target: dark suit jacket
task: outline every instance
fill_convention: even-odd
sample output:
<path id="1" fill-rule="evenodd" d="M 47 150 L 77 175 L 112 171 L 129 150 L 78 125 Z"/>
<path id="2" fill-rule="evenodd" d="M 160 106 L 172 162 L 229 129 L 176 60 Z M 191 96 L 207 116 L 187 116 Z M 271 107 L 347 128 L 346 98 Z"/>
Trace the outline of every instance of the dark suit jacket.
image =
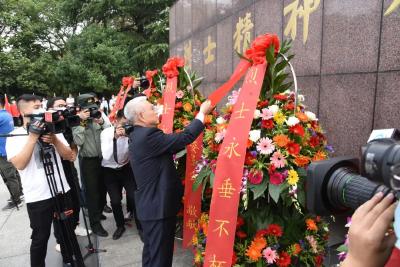
<path id="1" fill-rule="evenodd" d="M 183 187 L 180 179 L 177 174 L 175 165 L 173 159 L 173 155 L 184 148 L 195 140 L 204 129 L 203 123 L 199 120 L 195 119 L 183 132 L 176 134 L 164 134 L 160 129 L 136 126 L 130 136 L 131 141 L 129 146 L 130 154 L 130 161 L 137 185 L 137 189 L 135 193 L 135 198 L 138 220 L 157 220 L 170 217 L 176 215 L 181 206 L 181 201 L 183 194 Z"/>

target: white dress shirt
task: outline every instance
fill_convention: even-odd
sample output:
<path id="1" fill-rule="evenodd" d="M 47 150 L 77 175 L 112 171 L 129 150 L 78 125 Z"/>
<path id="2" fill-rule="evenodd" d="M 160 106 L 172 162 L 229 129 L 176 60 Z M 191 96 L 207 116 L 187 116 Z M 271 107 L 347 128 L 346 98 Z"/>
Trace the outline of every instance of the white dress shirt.
<path id="1" fill-rule="evenodd" d="M 116 169 L 122 167 L 128 163 L 129 159 L 128 140 L 130 139 L 127 137 L 120 137 L 116 140 L 117 156 L 118 164 L 114 158 L 114 139 L 115 127 L 113 126 L 103 130 L 101 134 L 101 147 L 103 159 L 102 160 L 102 166 L 104 167 Z"/>

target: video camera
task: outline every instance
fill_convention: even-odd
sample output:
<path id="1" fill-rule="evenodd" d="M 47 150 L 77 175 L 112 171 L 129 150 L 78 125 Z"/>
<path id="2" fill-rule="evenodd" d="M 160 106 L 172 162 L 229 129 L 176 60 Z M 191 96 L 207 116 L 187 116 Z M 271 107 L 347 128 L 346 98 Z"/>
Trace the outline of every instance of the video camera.
<path id="1" fill-rule="evenodd" d="M 398 200 L 400 196 L 400 133 L 395 129 L 387 129 L 383 130 L 376 130 L 372 133 L 368 143 L 361 148 L 361 163 L 357 158 L 345 156 L 311 163 L 307 171 L 307 207 L 309 211 L 319 215 L 327 215 L 343 213 L 350 210 L 354 210 L 374 196 L 377 192 L 383 192 L 385 196 L 392 191 Z"/>
<path id="2" fill-rule="evenodd" d="M 142 89 L 146 89 L 150 86 L 150 82 L 149 81 L 145 76 L 141 76 L 141 77 L 135 79 L 138 80 L 140 82 L 140 86 Z"/>
<path id="3" fill-rule="evenodd" d="M 64 110 L 53 111 L 47 111 L 43 113 L 27 115 L 31 118 L 31 122 L 28 126 L 28 132 L 32 132 L 38 134 L 47 134 L 52 133 L 54 134 L 65 133 L 67 128 L 71 128 L 77 126 L 79 126 L 80 122 L 80 118 L 76 115 L 77 111 L 75 107 L 71 107 Z M 39 122 L 45 126 L 43 127 L 38 127 L 34 126 L 35 122 Z"/>
<path id="4" fill-rule="evenodd" d="M 99 119 L 103 116 L 102 115 L 101 113 L 97 107 L 90 107 L 89 109 L 88 107 L 88 112 L 89 110 L 90 114 L 89 118 L 95 119 Z"/>

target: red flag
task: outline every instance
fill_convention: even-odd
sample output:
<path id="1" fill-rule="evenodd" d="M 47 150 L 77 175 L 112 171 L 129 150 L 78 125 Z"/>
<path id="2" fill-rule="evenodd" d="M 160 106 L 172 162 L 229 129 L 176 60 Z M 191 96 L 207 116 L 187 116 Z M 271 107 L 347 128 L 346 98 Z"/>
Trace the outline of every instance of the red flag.
<path id="1" fill-rule="evenodd" d="M 5 107 L 4 105 L 5 110 L 11 114 L 12 116 L 12 109 L 10 103 L 9 103 L 7 95 L 6 94 L 4 95 L 5 99 Z"/>

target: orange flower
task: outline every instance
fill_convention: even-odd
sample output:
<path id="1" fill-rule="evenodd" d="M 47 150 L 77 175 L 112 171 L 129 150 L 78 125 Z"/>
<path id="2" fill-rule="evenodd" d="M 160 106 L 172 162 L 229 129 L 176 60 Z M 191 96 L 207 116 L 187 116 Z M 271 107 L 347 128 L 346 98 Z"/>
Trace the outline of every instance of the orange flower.
<path id="1" fill-rule="evenodd" d="M 205 115 L 205 119 L 204 122 L 205 124 L 209 124 L 212 123 L 212 115 L 207 115 L 206 117 Z"/>
<path id="2" fill-rule="evenodd" d="M 256 246 L 255 247 L 260 250 L 264 249 L 267 245 L 266 239 L 262 237 L 255 237 L 253 241 L 252 242 L 252 246 Z"/>
<path id="3" fill-rule="evenodd" d="M 249 148 L 253 145 L 253 141 L 252 141 L 249 139 L 248 138 L 247 144 L 247 148 Z"/>
<path id="4" fill-rule="evenodd" d="M 296 242 L 293 246 L 293 253 L 294 255 L 298 255 L 302 250 L 300 245 L 297 243 Z"/>
<path id="5" fill-rule="evenodd" d="M 294 163 L 298 166 L 301 167 L 305 167 L 310 162 L 310 158 L 306 156 L 298 155 L 300 156 L 295 157 Z"/>
<path id="6" fill-rule="evenodd" d="M 318 229 L 318 228 L 314 220 L 310 219 L 308 219 L 306 220 L 307 228 L 308 230 L 313 231 L 317 231 Z"/>
<path id="7" fill-rule="evenodd" d="M 318 151 L 314 156 L 312 160 L 314 161 L 318 161 L 326 159 L 326 154 L 324 152 L 320 151 Z"/>
<path id="8" fill-rule="evenodd" d="M 192 105 L 188 102 L 183 105 L 183 109 L 187 112 L 193 111 L 192 110 Z"/>
<path id="9" fill-rule="evenodd" d="M 208 227 L 207 223 L 203 223 L 201 226 L 204 234 L 206 237 L 208 232 Z"/>
<path id="10" fill-rule="evenodd" d="M 259 249 L 252 243 L 248 248 L 245 255 L 252 261 L 257 261 L 262 257 L 261 250 Z"/>
<path id="11" fill-rule="evenodd" d="M 274 142 L 280 147 L 285 147 L 290 141 L 290 139 L 286 136 L 288 135 L 282 134 L 278 134 L 280 135 L 276 135 L 273 139 Z"/>
<path id="12" fill-rule="evenodd" d="M 186 126 L 190 124 L 190 121 L 186 119 L 183 119 L 182 122 L 183 125 Z"/>
<path id="13" fill-rule="evenodd" d="M 296 112 L 296 116 L 300 121 L 304 122 L 307 122 L 308 120 L 308 118 L 305 113 L 299 112 L 297 114 Z"/>

